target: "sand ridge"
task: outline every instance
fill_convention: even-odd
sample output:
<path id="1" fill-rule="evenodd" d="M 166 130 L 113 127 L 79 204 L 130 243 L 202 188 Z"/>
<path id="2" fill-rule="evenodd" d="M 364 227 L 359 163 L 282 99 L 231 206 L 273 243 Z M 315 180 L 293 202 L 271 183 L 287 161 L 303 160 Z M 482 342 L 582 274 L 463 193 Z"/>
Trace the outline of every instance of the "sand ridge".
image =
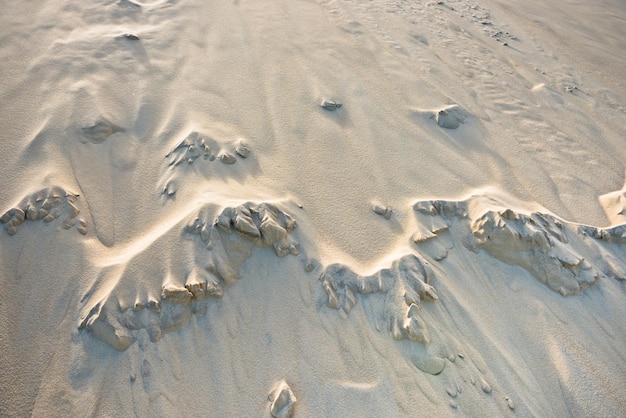
<path id="1" fill-rule="evenodd" d="M 0 18 L 0 53 L 5 57 L 0 84 L 1 109 L 0 280 L 4 295 L 0 307 L 0 416 L 415 416 L 618 416 L 625 410 L 623 373 L 625 245 L 623 187 L 625 167 L 626 95 L 622 78 L 625 8 L 619 1 L 510 4 L 499 0 L 202 2 L 195 0 L 102 0 L 81 4 L 8 1 Z"/>
<path id="2" fill-rule="evenodd" d="M 137 340 L 136 331 L 146 329 L 152 342 L 159 341 L 163 332 L 174 331 L 194 313 L 206 310 L 205 300 L 211 298 L 221 299 L 226 287 L 232 286 L 238 278 L 239 267 L 251 254 L 253 246 L 271 246 L 280 258 L 288 254 L 300 254 L 299 245 L 287 236 L 297 226 L 292 216 L 270 203 L 247 203 L 234 208 L 226 207 L 215 216 L 215 209 L 210 205 L 200 208 L 193 220 L 182 220 L 186 225 L 180 233 L 176 227 L 172 229 L 174 239 L 187 238 L 188 244 L 181 248 L 181 253 L 172 257 L 171 263 L 178 264 L 142 272 L 145 255 L 140 253 L 123 268 L 121 276 L 110 278 L 100 278 L 83 298 L 84 307 L 80 327 L 91 331 L 97 336 L 119 350 L 125 350 Z M 170 239 L 166 241 L 165 247 L 157 240 L 144 250 L 148 252 L 162 251 L 171 245 L 181 246 Z M 135 260 L 139 263 L 139 267 L 132 266 Z M 140 277 L 151 273 L 157 276 Z"/>

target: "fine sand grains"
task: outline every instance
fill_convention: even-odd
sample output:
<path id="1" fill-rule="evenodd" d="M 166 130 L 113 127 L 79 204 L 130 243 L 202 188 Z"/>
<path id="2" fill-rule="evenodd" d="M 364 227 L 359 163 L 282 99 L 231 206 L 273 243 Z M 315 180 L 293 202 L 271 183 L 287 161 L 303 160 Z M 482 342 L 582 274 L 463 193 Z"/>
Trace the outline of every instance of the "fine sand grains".
<path id="1" fill-rule="evenodd" d="M 84 2 L 8 1 L 0 17 L 0 146 L 0 289 L 0 416 L 249 416 L 253 417 L 548 416 L 622 416 L 624 409 L 626 230 L 624 176 L 626 165 L 625 5 L 621 2 L 461 0 L 425 1 L 296 1 L 107 0 Z"/>

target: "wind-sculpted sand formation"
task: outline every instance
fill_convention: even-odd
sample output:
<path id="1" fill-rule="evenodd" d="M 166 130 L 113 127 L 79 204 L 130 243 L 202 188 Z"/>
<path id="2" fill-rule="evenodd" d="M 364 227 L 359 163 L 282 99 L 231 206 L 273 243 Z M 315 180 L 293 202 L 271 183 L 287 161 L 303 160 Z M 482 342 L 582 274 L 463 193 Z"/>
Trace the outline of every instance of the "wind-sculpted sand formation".
<path id="1" fill-rule="evenodd" d="M 621 190 L 611 192 L 599 197 L 599 200 L 607 216 L 611 223 L 616 225 L 626 223 L 626 183 Z"/>
<path id="2" fill-rule="evenodd" d="M 440 127 L 449 130 L 453 130 L 459 128 L 465 121 L 471 117 L 470 114 L 459 106 L 455 104 L 447 106 L 441 109 L 433 110 L 418 110 L 414 113 L 418 115 L 422 115 L 434 120 L 434 122 Z"/>
<path id="3" fill-rule="evenodd" d="M 245 203 L 236 207 L 226 207 L 216 215 L 216 205 L 207 205 L 201 208 L 193 220 L 182 221 L 165 234 L 174 235 L 174 240 L 162 239 L 176 247 L 172 262 L 181 265 L 157 270 L 160 274 L 146 278 L 137 277 L 138 271 L 132 267 L 134 260 L 130 260 L 119 277 L 99 279 L 83 300 L 85 314 L 79 327 L 92 331 L 96 336 L 119 350 L 125 350 L 137 340 L 136 334 L 140 330 L 146 330 L 152 342 L 158 341 L 163 333 L 175 330 L 189 319 L 191 314 L 205 311 L 205 299 L 221 299 L 226 288 L 233 285 L 237 279 L 240 266 L 250 257 L 254 247 L 272 247 L 278 257 L 300 252 L 298 243 L 289 235 L 297 225 L 292 216 L 275 205 L 268 203 Z M 165 249 L 160 243 L 160 236 L 142 252 L 159 251 Z M 145 254 L 139 253 L 134 257 L 140 260 Z"/>
<path id="4" fill-rule="evenodd" d="M 161 181 L 165 184 L 162 189 L 162 193 L 168 197 L 172 197 L 176 194 L 178 179 L 180 175 L 174 171 L 185 167 L 177 168 L 182 164 L 190 166 L 198 159 L 205 163 L 217 160 L 226 165 L 232 165 L 236 163 L 238 158 L 246 159 L 250 156 L 251 150 L 245 141 L 241 139 L 237 140 L 232 144 L 224 145 L 208 136 L 194 131 L 188 135 L 171 151 L 166 156 L 170 173 Z M 198 169 L 202 174 L 207 171 L 207 167 L 199 167 Z M 188 173 L 182 172 L 183 176 Z"/>
<path id="5" fill-rule="evenodd" d="M 16 235 L 18 228 L 25 221 L 35 221 L 42 220 L 47 224 L 58 218 L 63 218 L 63 229 L 70 229 L 78 223 L 78 231 L 83 235 L 87 233 L 87 225 L 85 220 L 81 218 L 77 218 L 80 212 L 76 204 L 78 196 L 59 187 L 54 187 L 41 190 L 23 199 L 18 206 L 10 209 L 1 216 L 0 220 L 4 225 L 9 235 Z"/>
<path id="6" fill-rule="evenodd" d="M 98 144 L 102 143 L 112 135 L 119 132 L 124 132 L 124 129 L 113 124 L 105 118 L 101 118 L 92 124 L 83 127 L 76 133 L 86 141 L 80 141 L 84 143 L 88 141 L 94 144 Z"/>
<path id="7" fill-rule="evenodd" d="M 334 264 L 325 268 L 320 278 L 321 284 L 327 296 L 327 305 L 331 308 L 341 310 L 347 314 L 351 311 L 356 303 L 356 295 L 384 294 L 383 311 L 376 313 L 386 330 L 397 340 L 405 339 L 428 346 L 430 341 L 427 326 L 419 314 L 420 307 L 422 301 L 431 302 L 438 300 L 437 291 L 428 283 L 433 274 L 427 264 L 423 264 L 415 255 L 407 255 L 393 262 L 391 268 L 381 270 L 370 276 L 359 276 L 346 266 L 338 264 Z M 415 365 L 425 372 L 436 375 L 442 371 L 445 364 L 443 358 L 431 357 L 415 361 Z"/>
<path id="8" fill-rule="evenodd" d="M 79 328 L 88 331 L 117 350 L 126 351 L 145 334 L 151 343 L 157 343 L 164 334 L 177 330 L 198 313 L 205 319 L 213 300 L 220 299 L 239 280 L 241 267 L 253 254 L 255 248 L 271 248 L 276 257 L 301 256 L 305 274 L 318 275 L 317 285 L 324 295 L 322 304 L 348 317 L 359 303 L 373 332 L 388 335 L 399 344 L 395 350 L 418 369 L 430 375 L 443 375 L 442 390 L 449 398 L 449 408 L 457 410 L 464 399 L 472 399 L 478 391 L 492 399 L 493 387 L 480 354 L 458 331 L 444 324 L 454 321 L 443 305 L 453 303 L 457 295 L 448 291 L 442 301 L 434 285 L 455 281 L 455 267 L 464 263 L 482 265 L 475 259 L 482 250 L 500 262 L 521 267 L 548 287 L 564 296 L 576 294 L 608 278 L 624 280 L 626 225 L 602 228 L 570 223 L 545 212 L 511 208 L 511 198 L 495 197 L 483 191 L 463 200 L 428 200 L 415 202 L 411 208 L 418 226 L 411 236 L 415 253 L 397 257 L 388 268 L 383 268 L 370 275 L 360 275 L 348 264 L 337 263 L 321 267 L 318 262 L 306 258 L 295 235 L 296 220 L 285 208 L 285 202 L 247 202 L 225 207 L 214 203 L 202 204 L 165 228 L 160 228 L 134 243 L 127 244 L 126 249 L 105 264 L 81 300 Z M 9 235 L 15 235 L 17 227 L 26 220 L 50 222 L 62 217 L 64 229 L 70 229 L 78 220 L 80 233 L 87 234 L 86 222 L 78 217 L 77 196 L 57 186 L 29 195 L 1 217 Z M 272 417 L 291 417 L 296 409 L 296 398 L 285 380 L 278 382 L 268 397 Z M 193 135 L 183 141 L 185 154 L 175 162 L 188 164 L 209 152 L 203 138 Z M 403 211 L 375 202 L 370 209 L 389 222 L 393 213 Z M 517 409 L 517 401 L 496 382 L 496 390 L 503 398 L 503 406 L 511 410 Z M 142 365 L 141 378 L 145 387 L 150 386 L 154 365 Z"/>
<path id="9" fill-rule="evenodd" d="M 464 416 L 624 416 L 626 321 L 626 87 L 624 73 L 626 5 L 621 0 L 544 2 L 539 0 L 337 1 L 104 0 L 65 2 L 7 0 L 0 15 L 0 146 L 0 289 L 0 416 L 158 416 L 345 417 Z"/>
<path id="10" fill-rule="evenodd" d="M 502 203 L 488 196 L 477 195 L 466 201 L 428 201 L 418 202 L 413 206 L 418 223 L 418 229 L 412 237 L 418 248 L 425 247 L 424 251 L 437 253 L 446 244 L 442 241 L 450 240 L 442 235 L 456 237 L 453 247 L 458 248 L 462 246 L 471 251 L 484 250 L 497 259 L 505 263 L 522 267 L 547 286 L 565 296 L 578 293 L 592 285 L 602 278 L 625 279 L 623 247 L 616 244 L 626 244 L 625 225 L 608 228 L 598 228 L 590 226 L 572 224 L 547 213 L 535 212 L 526 214 L 504 207 Z"/>
<path id="11" fill-rule="evenodd" d="M 270 412 L 273 418 L 289 418 L 293 416 L 297 401 L 295 395 L 285 380 L 283 379 L 277 383 L 267 398 L 270 402 Z"/>

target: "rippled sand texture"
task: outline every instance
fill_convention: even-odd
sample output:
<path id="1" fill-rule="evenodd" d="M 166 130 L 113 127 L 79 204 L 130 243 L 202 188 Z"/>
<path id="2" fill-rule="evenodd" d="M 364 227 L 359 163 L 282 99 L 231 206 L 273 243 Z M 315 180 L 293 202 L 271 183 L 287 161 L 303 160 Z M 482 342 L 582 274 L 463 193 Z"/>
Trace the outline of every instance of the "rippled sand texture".
<path id="1" fill-rule="evenodd" d="M 626 80 L 626 6 L 620 1 L 511 2 L 500 0 L 388 1 L 317 0 L 305 1 L 96 0 L 87 2 L 8 1 L 0 15 L 0 180 L 0 353 L 0 416 L 252 416 L 277 417 L 515 416 L 622 416 L 626 410 L 623 348 L 626 343 L 626 186 Z"/>

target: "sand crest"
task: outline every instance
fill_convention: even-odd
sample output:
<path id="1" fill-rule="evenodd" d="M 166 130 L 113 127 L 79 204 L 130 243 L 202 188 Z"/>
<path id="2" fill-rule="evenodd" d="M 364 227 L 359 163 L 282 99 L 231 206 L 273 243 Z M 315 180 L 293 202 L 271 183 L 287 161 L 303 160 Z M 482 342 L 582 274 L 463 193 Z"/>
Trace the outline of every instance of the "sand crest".
<path id="1" fill-rule="evenodd" d="M 6 0 L 0 15 L 0 145 L 0 289 L 0 416 L 118 417 L 202 417 L 623 416 L 626 409 L 623 347 L 626 343 L 626 151 L 625 2 L 461 0 L 425 1 L 298 1 L 102 0 L 72 3 Z"/>

